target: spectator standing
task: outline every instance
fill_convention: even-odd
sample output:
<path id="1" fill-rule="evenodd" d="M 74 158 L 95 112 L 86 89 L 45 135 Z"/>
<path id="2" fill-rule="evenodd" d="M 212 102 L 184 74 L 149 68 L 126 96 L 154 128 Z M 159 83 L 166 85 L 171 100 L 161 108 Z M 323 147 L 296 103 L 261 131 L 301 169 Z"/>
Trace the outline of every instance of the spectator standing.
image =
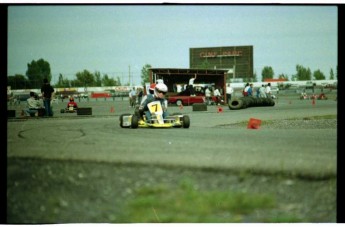
<path id="1" fill-rule="evenodd" d="M 207 106 L 208 105 L 212 104 L 211 103 L 211 92 L 209 88 L 210 87 L 206 87 L 205 90 L 205 94 Z"/>
<path id="2" fill-rule="evenodd" d="M 48 79 L 45 78 L 43 81 L 43 86 L 42 84 L 41 90 L 43 101 L 44 106 L 46 114 L 45 116 L 49 117 L 53 116 L 53 112 L 51 108 L 51 101 L 54 91 L 54 89 L 50 84 L 48 80 Z"/>
<path id="3" fill-rule="evenodd" d="M 249 83 L 246 83 L 242 93 L 243 93 L 243 96 L 248 96 L 248 90 L 250 86 Z"/>
<path id="4" fill-rule="evenodd" d="M 256 97 L 259 98 L 260 96 L 260 87 L 258 88 L 256 88 Z"/>
<path id="5" fill-rule="evenodd" d="M 215 96 L 216 104 L 216 105 L 220 105 L 221 95 L 219 90 L 218 87 L 214 90 L 213 95 Z"/>
<path id="6" fill-rule="evenodd" d="M 230 101 L 233 93 L 234 91 L 230 83 L 228 83 L 226 89 L 226 93 L 227 101 L 228 105 Z"/>
<path id="7" fill-rule="evenodd" d="M 136 99 L 136 91 L 134 86 L 133 89 L 130 91 L 129 96 L 130 107 L 135 107 Z"/>
<path id="8" fill-rule="evenodd" d="M 259 89 L 259 97 L 262 98 L 266 98 L 265 87 L 263 84 L 262 85 Z"/>
<path id="9" fill-rule="evenodd" d="M 189 84 L 188 84 L 189 86 L 190 96 L 195 96 L 194 85 L 194 81 L 196 80 L 197 76 L 197 74 L 195 74 L 195 76 L 190 78 L 189 80 Z"/>
<path id="10" fill-rule="evenodd" d="M 271 98 L 271 85 L 269 82 L 265 88 L 266 97 L 269 98 Z"/>
<path id="11" fill-rule="evenodd" d="M 142 100 L 143 95 L 143 91 L 142 88 L 138 88 L 137 91 L 137 98 L 138 96 L 137 100 L 137 104 L 140 104 Z"/>
<path id="12" fill-rule="evenodd" d="M 247 96 L 253 96 L 253 91 L 254 93 L 253 89 L 253 85 L 252 82 L 249 86 L 248 90 L 247 91 Z"/>

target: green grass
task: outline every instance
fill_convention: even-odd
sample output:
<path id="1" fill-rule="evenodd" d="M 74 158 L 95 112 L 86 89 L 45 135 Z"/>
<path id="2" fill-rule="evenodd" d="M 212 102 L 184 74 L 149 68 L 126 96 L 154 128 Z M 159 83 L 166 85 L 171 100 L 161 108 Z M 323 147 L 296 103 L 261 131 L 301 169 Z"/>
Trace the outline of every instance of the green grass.
<path id="1" fill-rule="evenodd" d="M 136 191 L 134 198 L 127 203 L 122 215 L 117 219 L 124 223 L 223 223 L 246 222 L 246 216 L 255 216 L 256 210 L 264 210 L 276 208 L 276 202 L 274 196 L 270 195 L 257 194 L 229 191 L 204 191 L 198 190 L 191 180 L 182 180 L 176 189 L 168 188 L 163 185 L 152 187 L 145 187 Z M 275 222 L 282 220 L 285 222 L 293 222 L 298 219 L 291 217 L 285 218 L 275 217 L 271 219 L 252 220 L 252 222 Z"/>

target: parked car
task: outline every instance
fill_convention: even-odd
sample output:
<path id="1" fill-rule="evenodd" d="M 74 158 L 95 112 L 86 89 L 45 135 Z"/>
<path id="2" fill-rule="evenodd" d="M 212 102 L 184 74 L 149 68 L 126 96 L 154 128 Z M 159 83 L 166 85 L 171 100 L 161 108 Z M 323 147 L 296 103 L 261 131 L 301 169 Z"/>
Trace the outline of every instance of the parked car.
<path id="1" fill-rule="evenodd" d="M 190 96 L 190 94 L 188 90 L 185 90 L 181 92 L 176 94 L 177 95 L 170 95 L 168 98 L 168 104 L 176 104 L 177 106 L 184 105 L 191 105 L 195 103 L 205 103 L 206 101 L 205 96 L 201 93 L 197 93 L 197 91 L 195 96 Z"/>

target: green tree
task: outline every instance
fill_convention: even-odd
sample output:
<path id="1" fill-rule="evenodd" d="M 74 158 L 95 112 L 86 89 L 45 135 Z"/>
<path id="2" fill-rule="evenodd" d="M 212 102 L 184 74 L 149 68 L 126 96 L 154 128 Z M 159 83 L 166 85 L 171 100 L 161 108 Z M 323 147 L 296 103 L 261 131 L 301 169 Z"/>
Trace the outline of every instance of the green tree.
<path id="1" fill-rule="evenodd" d="M 64 79 L 62 74 L 60 72 L 59 76 L 58 81 L 55 85 L 56 88 L 65 88 L 70 87 L 70 81 L 68 79 Z"/>
<path id="2" fill-rule="evenodd" d="M 145 85 L 145 83 L 149 83 L 150 82 L 149 77 L 149 69 L 153 67 L 149 64 L 145 64 L 142 69 L 141 72 L 141 83 L 144 87 Z"/>
<path id="3" fill-rule="evenodd" d="M 313 72 L 313 77 L 317 80 L 325 80 L 325 76 L 319 69 Z"/>
<path id="4" fill-rule="evenodd" d="M 306 80 L 311 80 L 311 72 L 309 68 L 304 68 L 304 67 L 300 65 L 296 65 L 297 76 L 297 80 L 301 80 L 299 81 Z"/>
<path id="5" fill-rule="evenodd" d="M 116 86 L 121 86 L 122 85 L 121 82 L 120 77 L 118 75 L 116 81 Z"/>
<path id="6" fill-rule="evenodd" d="M 85 87 L 85 88 L 89 86 L 95 86 L 96 84 L 95 78 L 93 74 L 87 70 L 82 71 L 84 72 L 77 72 L 76 76 L 77 78 L 74 82 L 73 80 L 74 86 L 75 87 Z"/>
<path id="7" fill-rule="evenodd" d="M 263 69 L 261 75 L 262 73 L 262 81 L 265 81 L 265 79 L 272 79 L 274 76 L 274 72 L 271 66 L 265 66 Z"/>
<path id="8" fill-rule="evenodd" d="M 338 65 L 336 68 L 336 79 L 338 79 Z"/>
<path id="9" fill-rule="evenodd" d="M 278 79 L 286 79 L 284 80 L 289 81 L 289 79 L 288 75 L 282 74 L 281 73 L 278 77 Z"/>
<path id="10" fill-rule="evenodd" d="M 97 71 L 94 73 L 95 81 L 95 86 L 100 87 L 102 86 L 102 79 L 101 75 L 99 71 Z"/>
<path id="11" fill-rule="evenodd" d="M 46 61 L 43 59 L 39 59 L 38 61 L 32 60 L 32 62 L 27 64 L 28 69 L 27 67 L 26 75 L 30 83 L 30 88 L 37 88 L 41 87 L 44 78 L 47 78 L 49 82 L 50 80 L 51 82 L 51 73 L 50 64 Z"/>
<path id="12" fill-rule="evenodd" d="M 292 75 L 291 78 L 292 81 L 297 81 L 298 80 L 297 75 Z"/>
<path id="13" fill-rule="evenodd" d="M 109 78 L 109 77 L 106 73 L 102 78 L 102 82 L 103 86 L 116 86 L 117 84 L 117 80 L 116 82 L 113 78 Z"/>
<path id="14" fill-rule="evenodd" d="M 70 84 L 66 87 L 87 87 L 85 86 L 84 85 L 83 81 L 79 81 L 78 79 L 73 79 L 75 80 L 70 80 L 69 83 Z"/>
<path id="15" fill-rule="evenodd" d="M 334 73 L 332 67 L 330 70 L 330 80 L 334 80 Z"/>
<path id="16" fill-rule="evenodd" d="M 30 84 L 26 77 L 23 75 L 17 74 L 13 76 L 8 76 L 7 81 L 7 86 L 10 86 L 12 90 L 13 89 L 24 89 L 28 88 L 29 83 Z"/>

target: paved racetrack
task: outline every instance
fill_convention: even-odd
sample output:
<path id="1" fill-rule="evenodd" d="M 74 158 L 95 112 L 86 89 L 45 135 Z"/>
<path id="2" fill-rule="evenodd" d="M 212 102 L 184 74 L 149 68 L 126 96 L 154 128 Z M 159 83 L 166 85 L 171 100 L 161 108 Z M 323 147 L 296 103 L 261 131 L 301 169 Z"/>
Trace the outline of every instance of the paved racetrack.
<path id="1" fill-rule="evenodd" d="M 55 114 L 53 118 L 22 119 L 9 119 L 8 124 L 8 157 L 35 157 L 51 159 L 69 159 L 129 163 L 141 163 L 153 165 L 197 167 L 238 171 L 247 170 L 260 173 L 271 172 L 283 172 L 287 174 L 319 177 L 336 175 L 337 147 L 337 128 L 318 129 L 297 127 L 288 129 L 267 127 L 263 124 L 259 129 L 246 129 L 246 123 L 251 118 L 257 118 L 265 122 L 272 120 L 303 118 L 314 116 L 337 115 L 337 103 L 334 99 L 324 100 L 318 100 L 314 103 L 310 100 L 299 100 L 295 98 L 280 97 L 274 107 L 254 107 L 238 110 L 231 110 L 225 105 L 221 112 L 217 106 L 208 106 L 208 111 L 193 111 L 191 105 L 181 108 L 174 106 L 169 107 L 169 113 L 180 112 L 189 115 L 191 122 L 190 128 L 152 129 L 127 129 L 119 127 L 119 116 L 123 113 L 132 113 L 133 109 L 128 107 L 128 100 L 101 100 L 83 101 L 79 102 L 79 107 L 92 107 L 92 116 L 78 116 L 74 113 L 60 113 L 60 109 L 65 107 L 66 103 L 53 104 Z M 239 126 L 234 124 L 240 122 L 244 123 Z"/>
<path id="2" fill-rule="evenodd" d="M 174 106 L 169 107 L 169 113 L 181 112 L 189 115 L 191 122 L 190 128 L 152 129 L 128 129 L 119 127 L 119 115 L 132 112 L 127 99 L 82 101 L 78 103 L 80 107 L 92 107 L 92 116 L 79 116 L 75 113 L 60 113 L 60 109 L 66 107 L 66 102 L 53 104 L 55 115 L 51 118 L 37 118 L 23 119 L 18 116 L 25 103 L 15 106 L 8 105 L 8 109 L 16 109 L 17 118 L 8 119 L 7 130 L 7 221 L 12 224 L 61 223 L 121 223 L 122 212 L 127 212 L 126 205 L 133 197 L 137 189 L 147 186 L 154 188 L 158 185 L 165 185 L 173 191 L 185 179 L 190 179 L 195 188 L 201 191 L 232 191 L 268 194 L 277 201 L 274 210 L 259 209 L 242 216 L 233 216 L 232 212 L 227 212 L 228 222 L 291 222 L 336 222 L 337 216 L 337 186 L 337 119 L 337 101 L 331 95 L 328 100 L 300 100 L 295 96 L 280 96 L 274 107 L 254 107 L 238 110 L 231 110 L 226 106 L 222 106 L 222 111 L 216 106 L 208 106 L 207 111 L 194 111 L 190 105 L 182 108 Z M 263 120 L 260 129 L 247 129 L 247 124 L 251 117 Z M 202 222 L 196 215 L 186 219 L 185 222 Z M 314 116 L 330 116 L 334 119 L 311 120 Z M 131 217 L 124 222 L 132 222 Z M 178 222 L 174 218 L 170 222 Z"/>

